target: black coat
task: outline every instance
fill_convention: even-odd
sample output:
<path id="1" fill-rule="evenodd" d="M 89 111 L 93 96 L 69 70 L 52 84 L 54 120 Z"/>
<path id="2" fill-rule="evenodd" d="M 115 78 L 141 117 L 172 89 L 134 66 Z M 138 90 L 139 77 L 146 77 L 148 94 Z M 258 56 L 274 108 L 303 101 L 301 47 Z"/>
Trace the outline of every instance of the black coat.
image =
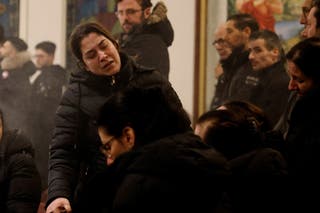
<path id="1" fill-rule="evenodd" d="M 86 201 L 90 203 L 86 206 L 93 212 L 112 212 L 116 213 L 125 212 L 215 212 L 216 206 L 221 200 L 225 186 L 224 183 L 230 173 L 228 167 L 226 159 L 212 148 L 200 141 L 200 138 L 192 133 L 185 132 L 185 133 L 169 136 L 132 150 L 118 157 L 106 172 L 99 175 L 93 179 L 87 193 Z M 84 212 L 90 211 L 84 207 Z M 100 192 L 105 196 L 100 196 Z"/>
<path id="2" fill-rule="evenodd" d="M 60 102 L 62 96 L 63 88 L 66 84 L 66 70 L 58 65 L 52 65 L 41 68 L 41 71 L 38 70 L 36 74 L 37 78 L 32 82 L 32 101 L 33 105 L 32 109 L 32 116 L 30 120 L 31 132 L 31 137 L 36 153 L 36 162 L 41 176 L 43 188 L 47 188 L 48 170 L 48 165 L 49 145 L 52 137 L 52 133 L 54 126 L 54 121 L 55 113 Z M 38 76 L 38 72 L 40 73 Z"/>
<path id="3" fill-rule="evenodd" d="M 168 50 L 168 46 L 170 46 L 173 40 L 173 29 L 168 19 L 164 20 L 159 22 L 151 25 L 145 24 L 136 26 L 134 30 L 128 34 L 120 34 L 119 41 L 120 49 L 135 59 L 137 63 L 147 67 L 153 68 L 159 70 L 168 80 L 170 67 L 170 62 Z"/>
<path id="4" fill-rule="evenodd" d="M 290 199 L 291 207 L 294 211 L 305 212 L 320 212 L 319 204 L 319 196 L 314 196 L 318 191 L 319 182 L 320 148 L 320 109 L 320 89 L 316 88 L 311 90 L 303 96 L 299 97 L 295 103 L 292 110 L 289 122 L 289 127 L 286 139 L 287 150 L 288 152 L 288 160 L 289 176 L 293 177 L 290 186 Z"/>
<path id="5" fill-rule="evenodd" d="M 211 103 L 211 108 L 214 109 L 220 106 L 225 102 L 231 99 L 238 94 L 238 90 L 240 86 L 242 86 L 243 79 L 246 74 L 251 71 L 251 67 L 249 64 L 248 56 L 249 52 L 248 51 L 244 51 L 242 47 L 240 48 L 236 48 L 232 53 L 226 60 L 222 60 L 221 63 L 223 69 L 223 73 L 219 76 L 217 84 L 216 83 L 215 93 Z"/>
<path id="6" fill-rule="evenodd" d="M 320 89 L 314 89 L 305 95 L 299 98 L 293 108 L 289 122 L 289 128 L 288 133 L 286 138 L 286 142 L 288 147 L 288 156 L 289 174 L 296 176 L 314 177 L 319 177 L 320 151 L 320 132 L 319 134 L 320 126 L 320 105 L 319 101 L 320 95 Z"/>
<path id="7" fill-rule="evenodd" d="M 288 83 L 289 85 L 289 77 L 286 71 L 285 64 L 282 62 L 278 62 L 269 67 L 262 70 L 256 71 L 252 71 L 248 73 L 244 76 L 242 84 L 238 88 L 238 93 L 232 97 L 233 99 L 240 100 L 248 101 L 256 105 L 261 108 L 265 113 L 270 122 L 273 127 L 280 118 L 282 114 L 285 110 L 289 96 Z"/>
<path id="8" fill-rule="evenodd" d="M 289 194 L 287 185 L 288 181 L 286 178 L 288 173 L 287 167 L 287 163 L 283 155 L 277 150 L 270 148 L 257 148 L 257 149 L 234 158 L 229 161 L 232 173 L 232 177 L 230 182 L 227 187 L 228 194 L 231 208 L 233 212 L 283 212 L 288 209 L 288 204 L 284 198 L 288 197 Z"/>
<path id="9" fill-rule="evenodd" d="M 48 66 L 41 68 L 41 73 L 35 80 L 32 84 L 32 87 L 33 97 L 36 102 L 35 105 L 39 107 L 36 108 L 56 108 L 60 101 L 61 95 L 62 97 L 63 87 L 66 85 L 67 81 L 67 74 L 65 69 L 58 65 L 50 65 L 52 66 Z"/>
<path id="10" fill-rule="evenodd" d="M 29 140 L 18 131 L 9 131 L 4 133 L 2 140 L 0 142 L 0 212 L 5 213 L 5 212 L 26 213 L 33 213 L 37 211 L 40 201 L 41 185 L 40 177 L 33 158 L 34 154 L 34 151 Z"/>
<path id="11" fill-rule="evenodd" d="M 30 61 L 26 61 L 21 67 L 17 67 L 9 70 L 3 68 L 0 78 L 0 107 L 6 116 L 6 122 L 8 129 L 20 129 L 30 138 L 30 124 L 31 117 L 30 115 L 33 110 L 31 95 L 31 86 L 29 82 L 29 77 L 36 69 L 35 65 Z M 4 77 L 7 73 L 9 77 Z"/>
<path id="12" fill-rule="evenodd" d="M 97 129 L 94 121 L 100 108 L 112 93 L 133 84 L 137 84 L 144 86 L 157 84 L 166 89 L 168 95 L 176 97 L 177 102 L 181 104 L 180 100 L 168 81 L 157 71 L 145 69 L 138 66 L 124 54 L 121 54 L 121 60 L 122 64 L 120 72 L 112 76 L 98 76 L 86 71 L 79 71 L 71 75 L 70 83 L 57 110 L 54 133 L 52 142 L 50 146 L 49 167 L 49 175 L 48 204 L 54 199 L 58 197 L 66 197 L 71 201 L 79 199 L 76 197 L 81 196 L 80 190 L 87 180 L 98 171 L 102 170 L 106 167 L 105 158 L 99 151 L 100 140 L 97 133 Z M 77 191 L 76 196 L 74 199 L 74 191 Z"/>

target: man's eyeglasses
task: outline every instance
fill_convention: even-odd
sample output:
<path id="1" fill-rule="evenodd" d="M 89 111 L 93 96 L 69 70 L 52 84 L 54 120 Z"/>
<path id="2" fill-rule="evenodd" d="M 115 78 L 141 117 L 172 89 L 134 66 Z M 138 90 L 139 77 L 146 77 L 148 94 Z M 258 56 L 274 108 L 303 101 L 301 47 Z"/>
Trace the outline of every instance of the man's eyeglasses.
<path id="1" fill-rule="evenodd" d="M 119 17 L 120 16 L 124 16 L 124 14 L 128 16 L 131 16 L 137 13 L 138 12 L 142 11 L 142 9 L 128 9 L 124 11 L 120 10 L 115 12 L 115 15 Z"/>
<path id="2" fill-rule="evenodd" d="M 108 140 L 108 141 L 100 146 L 100 151 L 103 153 L 105 153 L 111 150 L 111 147 L 112 143 L 115 139 L 115 137 L 112 137 L 112 138 Z"/>

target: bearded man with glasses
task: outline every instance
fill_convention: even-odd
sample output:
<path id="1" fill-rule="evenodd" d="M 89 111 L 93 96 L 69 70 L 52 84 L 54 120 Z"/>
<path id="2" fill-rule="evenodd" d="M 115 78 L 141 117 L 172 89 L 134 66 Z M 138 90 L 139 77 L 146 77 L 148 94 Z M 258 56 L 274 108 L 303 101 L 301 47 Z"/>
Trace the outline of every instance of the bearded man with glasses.
<path id="1" fill-rule="evenodd" d="M 162 1 L 158 2 L 152 10 L 152 4 L 150 0 L 116 0 L 116 11 L 115 13 L 118 18 L 123 31 L 118 37 L 118 40 L 121 50 L 125 52 L 134 58 L 138 64 L 142 65 L 142 66 L 155 68 L 158 70 L 168 79 L 169 75 L 169 58 L 168 47 L 172 44 L 174 35 L 172 26 L 166 15 L 167 9 Z"/>

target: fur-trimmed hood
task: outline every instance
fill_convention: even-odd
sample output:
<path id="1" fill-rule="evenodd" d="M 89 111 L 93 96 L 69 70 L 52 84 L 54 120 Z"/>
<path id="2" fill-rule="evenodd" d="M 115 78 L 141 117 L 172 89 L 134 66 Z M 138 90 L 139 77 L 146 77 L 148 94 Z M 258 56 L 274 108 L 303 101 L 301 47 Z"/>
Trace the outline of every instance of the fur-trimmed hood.
<path id="1" fill-rule="evenodd" d="M 27 62 L 31 60 L 31 55 L 30 53 L 26 51 L 22 51 L 22 52 L 17 53 L 17 55 L 13 57 L 4 57 L 1 63 L 1 66 L 2 70 L 11 70 L 23 67 L 23 65 Z"/>

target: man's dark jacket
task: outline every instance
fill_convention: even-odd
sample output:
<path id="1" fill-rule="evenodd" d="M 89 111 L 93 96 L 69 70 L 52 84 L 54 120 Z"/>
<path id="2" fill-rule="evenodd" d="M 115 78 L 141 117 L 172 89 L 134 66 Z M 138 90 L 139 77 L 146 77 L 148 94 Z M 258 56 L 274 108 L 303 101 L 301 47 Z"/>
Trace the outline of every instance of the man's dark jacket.
<path id="1" fill-rule="evenodd" d="M 16 129 L 11 131 L 5 131 L 2 139 L 0 142 L 0 212 L 33 213 L 37 211 L 40 202 L 41 184 L 40 176 L 35 164 L 34 158 L 34 150 L 30 141 Z"/>
<path id="2" fill-rule="evenodd" d="M 135 59 L 137 63 L 147 67 L 154 68 L 158 70 L 168 79 L 169 76 L 170 64 L 168 48 L 171 44 L 173 40 L 173 29 L 168 19 L 166 19 L 154 24 L 148 24 L 144 23 L 135 27 L 129 34 L 120 34 L 119 41 L 120 49 Z"/>

